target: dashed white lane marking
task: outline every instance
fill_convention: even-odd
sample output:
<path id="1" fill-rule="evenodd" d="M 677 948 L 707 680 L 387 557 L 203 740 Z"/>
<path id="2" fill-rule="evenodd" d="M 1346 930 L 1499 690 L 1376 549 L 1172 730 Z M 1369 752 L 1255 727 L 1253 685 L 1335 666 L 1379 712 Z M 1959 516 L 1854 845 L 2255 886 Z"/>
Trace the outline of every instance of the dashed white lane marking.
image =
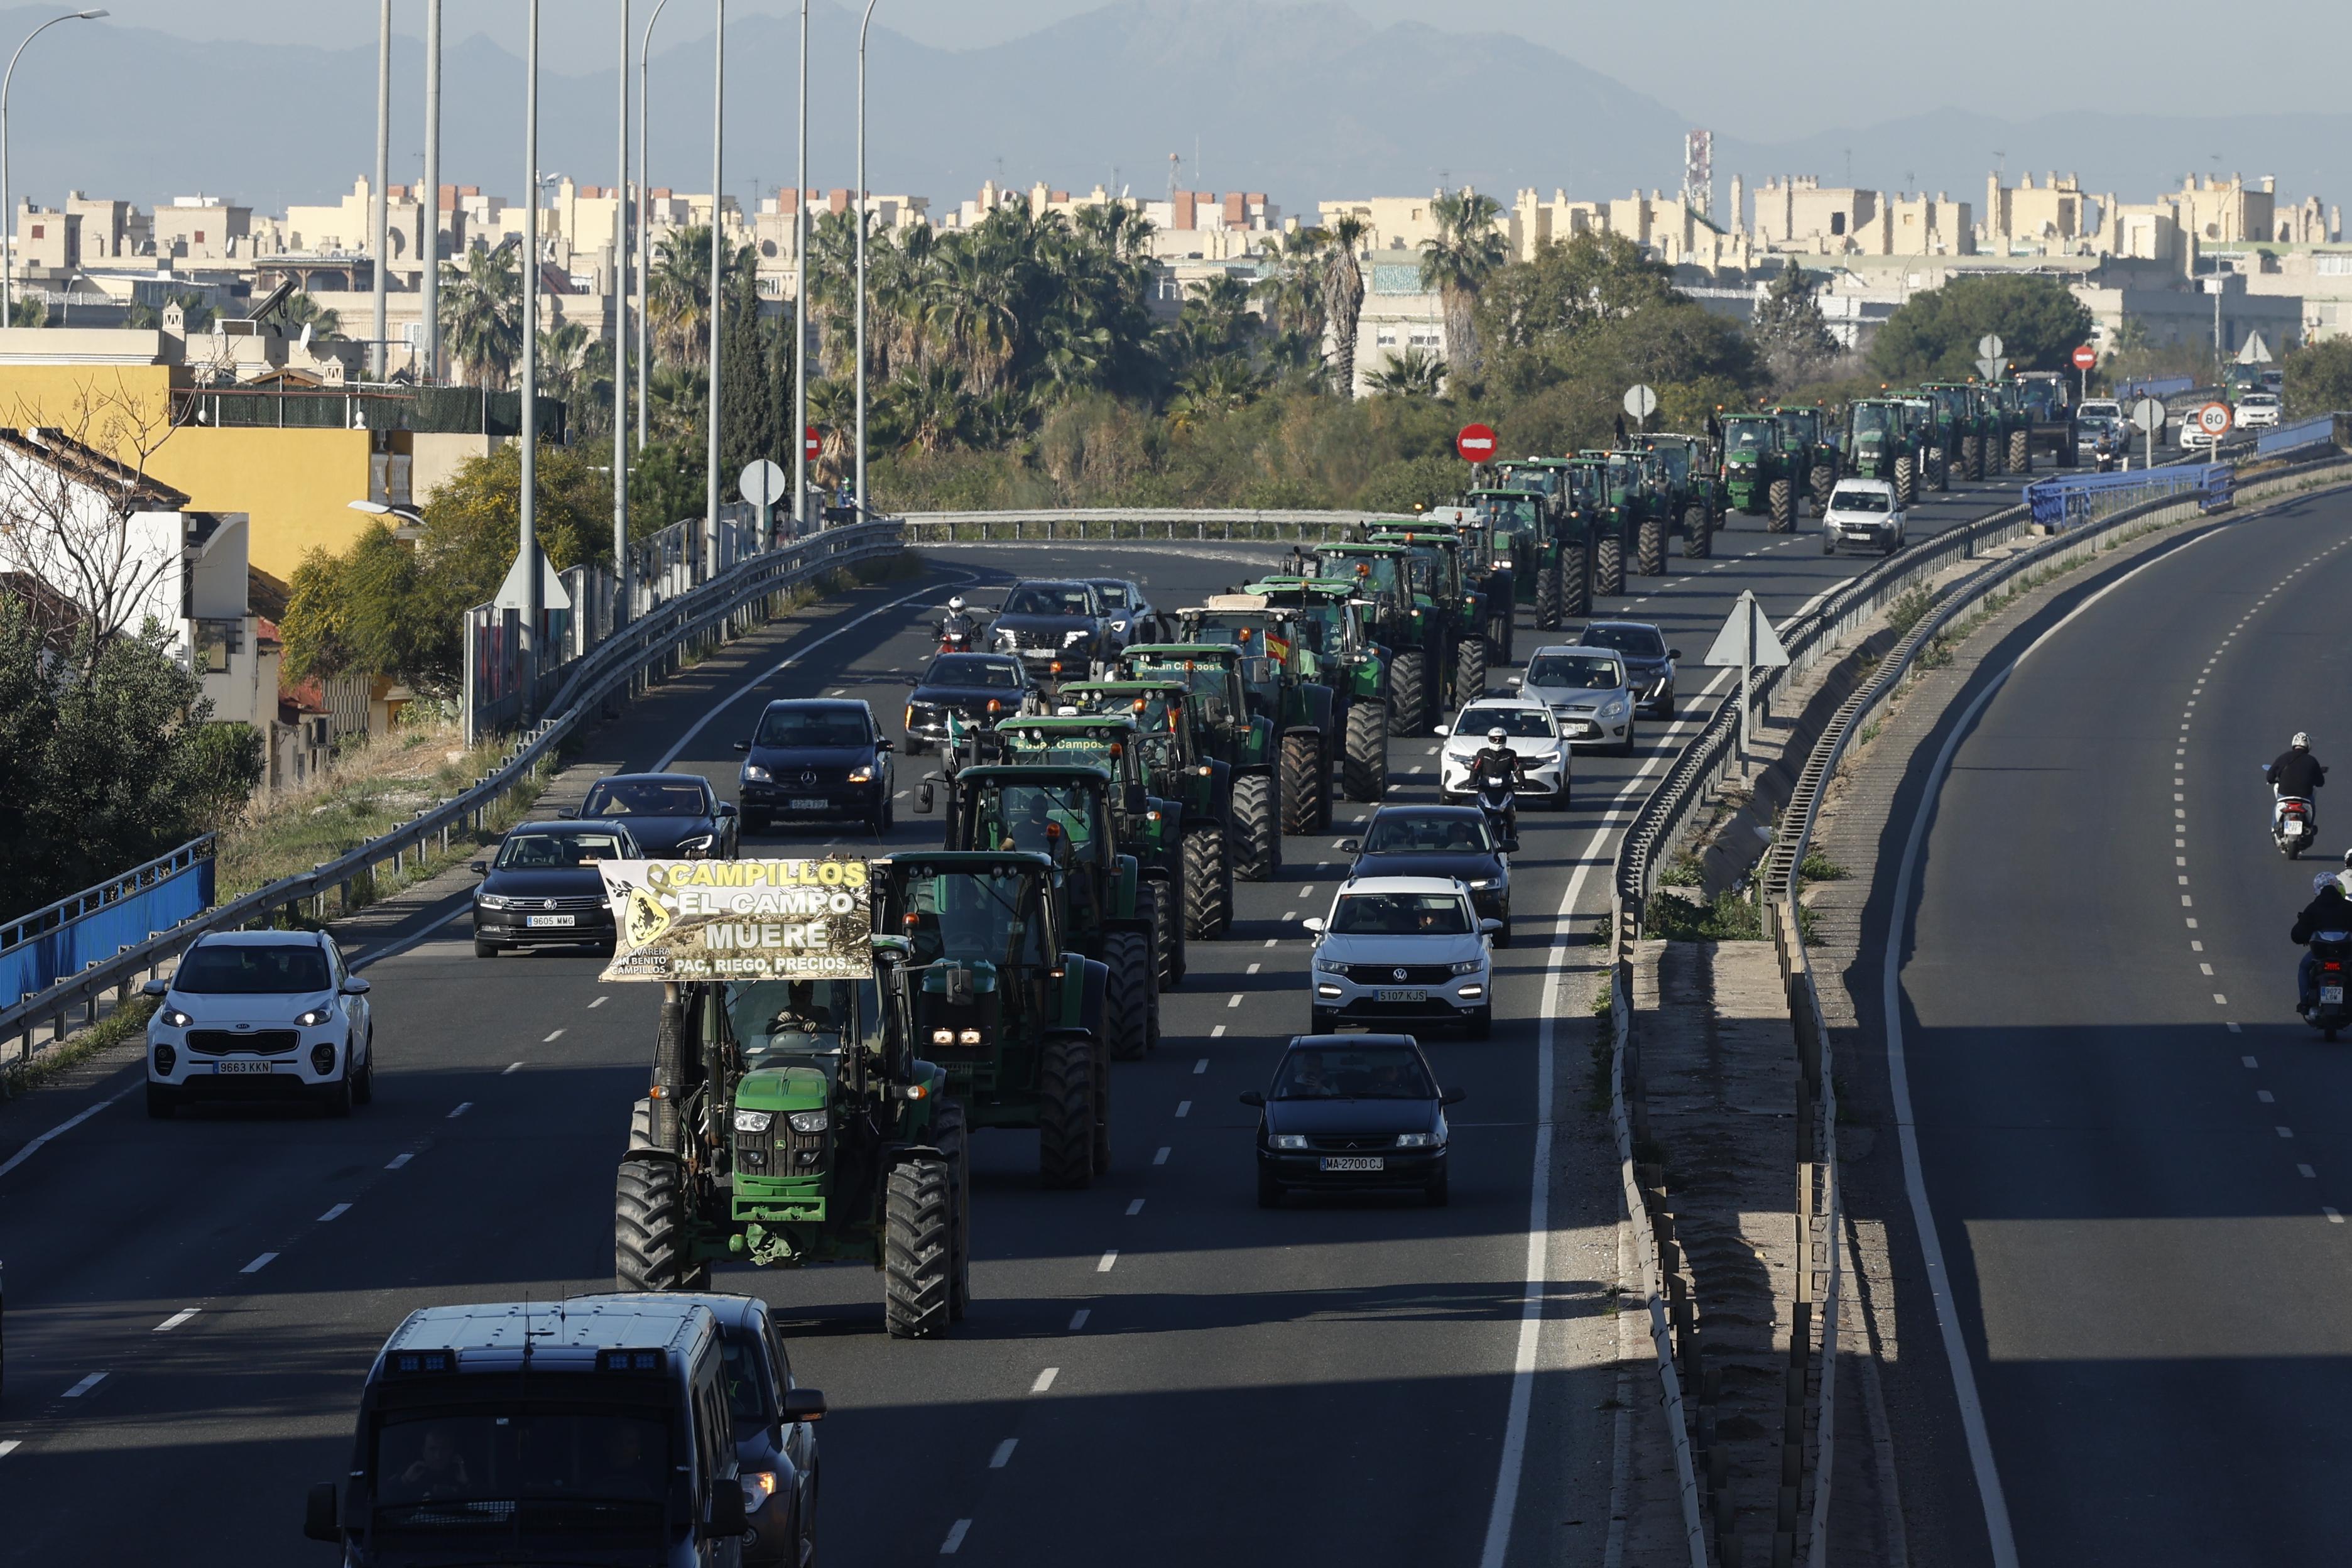
<path id="1" fill-rule="evenodd" d="M 2252 1056 L 2242 1056 L 2242 1064 L 2249 1070 L 2258 1069 L 2258 1063 L 2257 1058 Z"/>
<path id="2" fill-rule="evenodd" d="M 1254 962 L 1247 966 L 1245 973 L 1254 975 L 1259 973 L 1261 968 L 1260 963 Z"/>
<path id="3" fill-rule="evenodd" d="M 2340 1225 L 2345 1223 L 2344 1217 L 2337 1210 L 2331 1206 L 2322 1205 L 2322 1212 L 2327 1218 L 2331 1224 Z"/>
<path id="4" fill-rule="evenodd" d="M 0 1458 L 5 1458 L 21 1446 L 21 1439 L 0 1440 Z"/>
<path id="5" fill-rule="evenodd" d="M 1211 1034 L 1211 1038 L 1216 1038 L 1223 1037 L 1225 1034 L 1227 1026 L 1222 1025 L 1213 1026 Z"/>
<path id="6" fill-rule="evenodd" d="M 456 1119 L 464 1115 L 472 1109 L 473 1102 L 461 1102 L 461 1103 L 449 1112 L 446 1119 Z"/>
<path id="7" fill-rule="evenodd" d="M 1001 1469 L 1006 1467 L 1017 1447 L 1018 1438 L 1006 1438 L 997 1446 L 989 1461 L 989 1468 Z"/>
<path id="8" fill-rule="evenodd" d="M 2283 1140 L 2291 1140 L 2294 1136 L 2292 1130 L 2285 1125 L 2277 1126 L 2274 1130 L 2278 1137 Z"/>
<path id="9" fill-rule="evenodd" d="M 242 1274 L 250 1275 L 257 1273 L 267 1267 L 280 1255 L 275 1251 L 264 1251 L 238 1271 Z"/>
<path id="10" fill-rule="evenodd" d="M 551 1043 L 566 1032 L 564 1028 L 559 1027 L 545 1037 L 542 1043 Z"/>
<path id="11" fill-rule="evenodd" d="M 1193 1102 L 1189 1100 L 1180 1100 L 1174 1114 L 1176 1118 L 1181 1119 L 1188 1117 Z"/>
<path id="12" fill-rule="evenodd" d="M 1332 846 L 1335 849 L 1339 848 L 1344 848 L 1346 840 L 1342 839 L 1335 839 Z"/>
<path id="13" fill-rule="evenodd" d="M 1154 1165 L 1164 1165 L 1168 1161 L 1172 1151 L 1170 1146 L 1162 1146 L 1157 1150 L 1152 1162 Z"/>
<path id="14" fill-rule="evenodd" d="M 88 1394 L 110 1374 L 105 1372 L 99 1372 L 89 1374 L 65 1392 L 63 1398 L 79 1398 Z"/>
<path id="15" fill-rule="evenodd" d="M 501 1076 L 507 1076 L 521 1069 L 525 1063 L 517 1060 L 502 1070 Z"/>
<path id="16" fill-rule="evenodd" d="M 1058 1375 L 1059 1368 L 1055 1366 L 1049 1366 L 1043 1369 L 1037 1373 L 1030 1391 L 1034 1394 L 1048 1392 Z"/>
<path id="17" fill-rule="evenodd" d="M 1125 1212 L 1127 1216 L 1131 1217 L 1139 1215 L 1145 1205 L 1146 1200 L 1139 1197 L 1130 1201 Z"/>
<path id="18" fill-rule="evenodd" d="M 176 1312 L 157 1325 L 152 1332 L 168 1332 L 198 1316 L 201 1310 L 196 1308 L 188 1308 Z"/>
<path id="19" fill-rule="evenodd" d="M 1279 939 L 1272 938 L 1267 938 L 1264 946 L 1268 949 L 1276 948 Z M 1248 973 L 1255 973 L 1258 972 L 1258 965 L 1254 963 L 1249 966 Z"/>
<path id="20" fill-rule="evenodd" d="M 2199 966 L 2203 974 L 2209 977 L 2214 973 L 2210 963 L 2200 963 Z"/>
<path id="21" fill-rule="evenodd" d="M 331 1223 L 350 1211 L 352 1205 L 349 1203 L 338 1203 L 318 1216 L 317 1224 Z"/>
<path id="22" fill-rule="evenodd" d="M 1118 1250 L 1115 1248 L 1105 1251 L 1097 1267 L 1097 1273 L 1107 1273 L 1112 1271 L 1118 1256 Z"/>
<path id="23" fill-rule="evenodd" d="M 1205 1074 L 1209 1066 L 1209 1059 L 1204 1058 L 1197 1060 L 1192 1071 L 1194 1075 Z"/>
<path id="24" fill-rule="evenodd" d="M 1314 891 L 1314 885 L 1308 885 L 1301 889 L 1298 896 L 1303 900 L 1311 897 Z"/>
<path id="25" fill-rule="evenodd" d="M 404 1152 L 395 1156 L 384 1165 L 386 1170 L 398 1170 L 409 1163 L 414 1157 L 414 1152 Z"/>
<path id="26" fill-rule="evenodd" d="M 940 1550 L 940 1555 L 953 1555 L 959 1552 L 972 1521 L 969 1519 L 958 1519 L 952 1525 Z"/>
<path id="27" fill-rule="evenodd" d="M 1285 911 L 1282 917 L 1283 921 L 1286 923 L 1297 918 L 1297 911 L 1294 910 Z"/>
<path id="28" fill-rule="evenodd" d="M 2297 1168 L 2299 1174 L 2305 1179 L 2315 1179 L 2315 1169 L 2308 1163 L 2298 1163 Z"/>
<path id="29" fill-rule="evenodd" d="M 1077 1331 L 1084 1329 L 1090 1316 L 1090 1309 L 1080 1308 L 1075 1311 L 1070 1322 L 1068 1331 Z"/>
<path id="30" fill-rule="evenodd" d="M 1243 1002 L 1243 997 L 1241 994 L 1233 994 L 1230 998 L 1227 1005 L 1229 1008 L 1237 1008 L 1241 1006 Z"/>
<path id="31" fill-rule="evenodd" d="M 2271 1091 L 2258 1089 L 2255 1094 L 2259 1103 L 2268 1104 L 2274 1102 L 2274 1097 Z"/>
<path id="32" fill-rule="evenodd" d="M 2226 994 L 2215 993 L 2212 997 L 2216 1005 L 2227 1005 Z"/>
<path id="33" fill-rule="evenodd" d="M 598 995 L 587 1005 L 591 1010 L 604 1005 L 610 998 L 605 995 Z"/>

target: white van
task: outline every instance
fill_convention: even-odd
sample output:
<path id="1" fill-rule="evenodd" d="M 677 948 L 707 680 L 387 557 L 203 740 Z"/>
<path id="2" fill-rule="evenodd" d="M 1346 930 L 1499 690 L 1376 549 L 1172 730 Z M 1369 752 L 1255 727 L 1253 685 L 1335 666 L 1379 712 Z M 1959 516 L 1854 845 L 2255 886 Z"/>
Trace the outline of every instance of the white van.
<path id="1" fill-rule="evenodd" d="M 1904 545 L 1906 516 L 1893 484 L 1885 479 L 1846 479 L 1836 483 L 1822 519 L 1823 554 L 1833 554 L 1842 547 L 1866 547 L 1889 555 Z"/>

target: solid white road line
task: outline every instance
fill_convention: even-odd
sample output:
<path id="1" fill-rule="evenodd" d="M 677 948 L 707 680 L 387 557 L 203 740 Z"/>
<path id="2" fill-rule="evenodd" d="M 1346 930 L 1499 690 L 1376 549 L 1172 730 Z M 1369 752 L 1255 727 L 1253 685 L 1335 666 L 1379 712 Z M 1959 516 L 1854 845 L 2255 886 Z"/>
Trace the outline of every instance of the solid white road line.
<path id="1" fill-rule="evenodd" d="M 354 972 L 404 952 L 432 938 L 446 926 L 471 915 L 471 893 L 466 892 L 451 896 L 457 905 L 448 914 L 431 921 L 424 929 L 382 949 L 350 959 L 347 966 Z"/>
<path id="2" fill-rule="evenodd" d="M 21 1446 L 21 1440 L 15 1439 L 0 1440 L 0 1458 L 4 1458 L 16 1449 Z"/>
<path id="3" fill-rule="evenodd" d="M 0 1176 L 4 1176 L 19 1166 L 41 1148 L 142 1087 L 143 1080 L 130 1085 L 114 1094 L 91 1105 L 62 1123 L 32 1140 L 5 1163 L 0 1163 Z"/>

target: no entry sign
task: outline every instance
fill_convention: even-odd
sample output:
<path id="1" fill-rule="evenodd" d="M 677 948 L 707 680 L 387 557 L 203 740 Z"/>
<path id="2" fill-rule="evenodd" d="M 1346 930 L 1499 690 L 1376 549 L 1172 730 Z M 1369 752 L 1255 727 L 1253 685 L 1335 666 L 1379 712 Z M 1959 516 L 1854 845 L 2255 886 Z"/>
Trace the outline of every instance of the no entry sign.
<path id="1" fill-rule="evenodd" d="M 811 426 L 804 429 L 803 442 L 804 457 L 811 461 L 816 460 L 822 454 L 822 438 L 817 427 Z"/>
<path id="2" fill-rule="evenodd" d="M 2096 353 L 2094 347 L 2085 343 L 2073 352 L 2072 363 L 2076 369 L 2086 371 L 2096 366 Z"/>
<path id="3" fill-rule="evenodd" d="M 1491 427 L 1480 423 L 1474 423 L 1464 427 L 1457 436 L 1457 453 L 1465 462 L 1477 463 L 1490 460 L 1496 453 L 1496 435 Z"/>

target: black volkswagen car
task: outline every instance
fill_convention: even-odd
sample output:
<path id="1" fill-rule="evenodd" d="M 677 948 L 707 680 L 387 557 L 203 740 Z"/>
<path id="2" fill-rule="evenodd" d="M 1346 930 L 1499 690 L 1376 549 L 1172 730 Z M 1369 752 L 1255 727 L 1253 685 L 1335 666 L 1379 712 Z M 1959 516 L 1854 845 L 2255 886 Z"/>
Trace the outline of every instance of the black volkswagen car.
<path id="1" fill-rule="evenodd" d="M 1478 917 L 1500 921 L 1503 928 L 1493 935 L 1493 946 L 1508 947 L 1511 934 L 1509 868 L 1506 856 L 1517 849 L 1517 839 L 1496 837 L 1476 806 L 1422 805 L 1384 805 L 1377 809 L 1361 837 L 1343 840 L 1339 847 L 1356 856 L 1349 878 L 1400 876 L 1454 879 L 1469 889 Z"/>
<path id="2" fill-rule="evenodd" d="M 1618 653 L 1625 667 L 1637 710 L 1652 717 L 1672 718 L 1674 710 L 1676 665 L 1681 650 L 1667 647 L 1660 629 L 1653 624 L 1626 621 L 1593 621 L 1576 640 L 1580 646 L 1606 648 Z"/>
<path id="3" fill-rule="evenodd" d="M 583 820 L 624 819 L 645 857 L 656 858 L 731 858 L 738 851 L 739 820 L 734 805 L 719 801 L 709 782 L 699 775 L 674 773 L 612 774 L 593 784 L 577 814 Z"/>
<path id="4" fill-rule="evenodd" d="M 616 821 L 563 819 L 522 824 L 508 833 L 494 860 L 475 860 L 470 868 L 483 879 L 473 900 L 473 934 L 476 957 L 489 958 L 507 948 L 583 944 L 611 949 L 616 932 L 599 868 L 603 861 L 646 858 L 627 826 Z"/>
<path id="5" fill-rule="evenodd" d="M 935 657 L 908 696 L 904 722 L 907 753 L 915 756 L 944 742 L 949 714 L 952 712 L 970 724 L 986 725 L 1000 718 L 1034 711 L 1038 699 L 1037 686 L 1019 658 L 1008 654 L 951 653 Z"/>
<path id="6" fill-rule="evenodd" d="M 1407 1035 L 1351 1036 L 1310 1035 L 1292 1037 L 1266 1092 L 1247 1091 L 1239 1100 L 1261 1110 L 1256 1143 L 1257 1191 L 1260 1206 L 1276 1207 L 1289 1190 L 1351 1191 L 1383 1188 L 1417 1189 L 1434 1206 L 1448 1202 L 1448 1124 L 1443 1109 L 1464 1100 L 1463 1090 L 1440 1090 L 1415 1038 Z"/>
<path id="7" fill-rule="evenodd" d="M 1082 580 L 1021 581 L 1011 589 L 991 629 L 996 651 L 1019 658 L 1034 674 L 1055 680 L 1089 679 L 1096 662 L 1112 659 L 1118 647 L 1102 596 L 1091 583 Z"/>
<path id="8" fill-rule="evenodd" d="M 735 750 L 745 752 L 739 788 L 744 827 L 761 833 L 775 817 L 863 820 L 877 836 L 894 826 L 892 743 L 883 737 L 868 703 L 856 699 L 787 699 L 768 704 L 751 740 L 735 743 Z"/>

